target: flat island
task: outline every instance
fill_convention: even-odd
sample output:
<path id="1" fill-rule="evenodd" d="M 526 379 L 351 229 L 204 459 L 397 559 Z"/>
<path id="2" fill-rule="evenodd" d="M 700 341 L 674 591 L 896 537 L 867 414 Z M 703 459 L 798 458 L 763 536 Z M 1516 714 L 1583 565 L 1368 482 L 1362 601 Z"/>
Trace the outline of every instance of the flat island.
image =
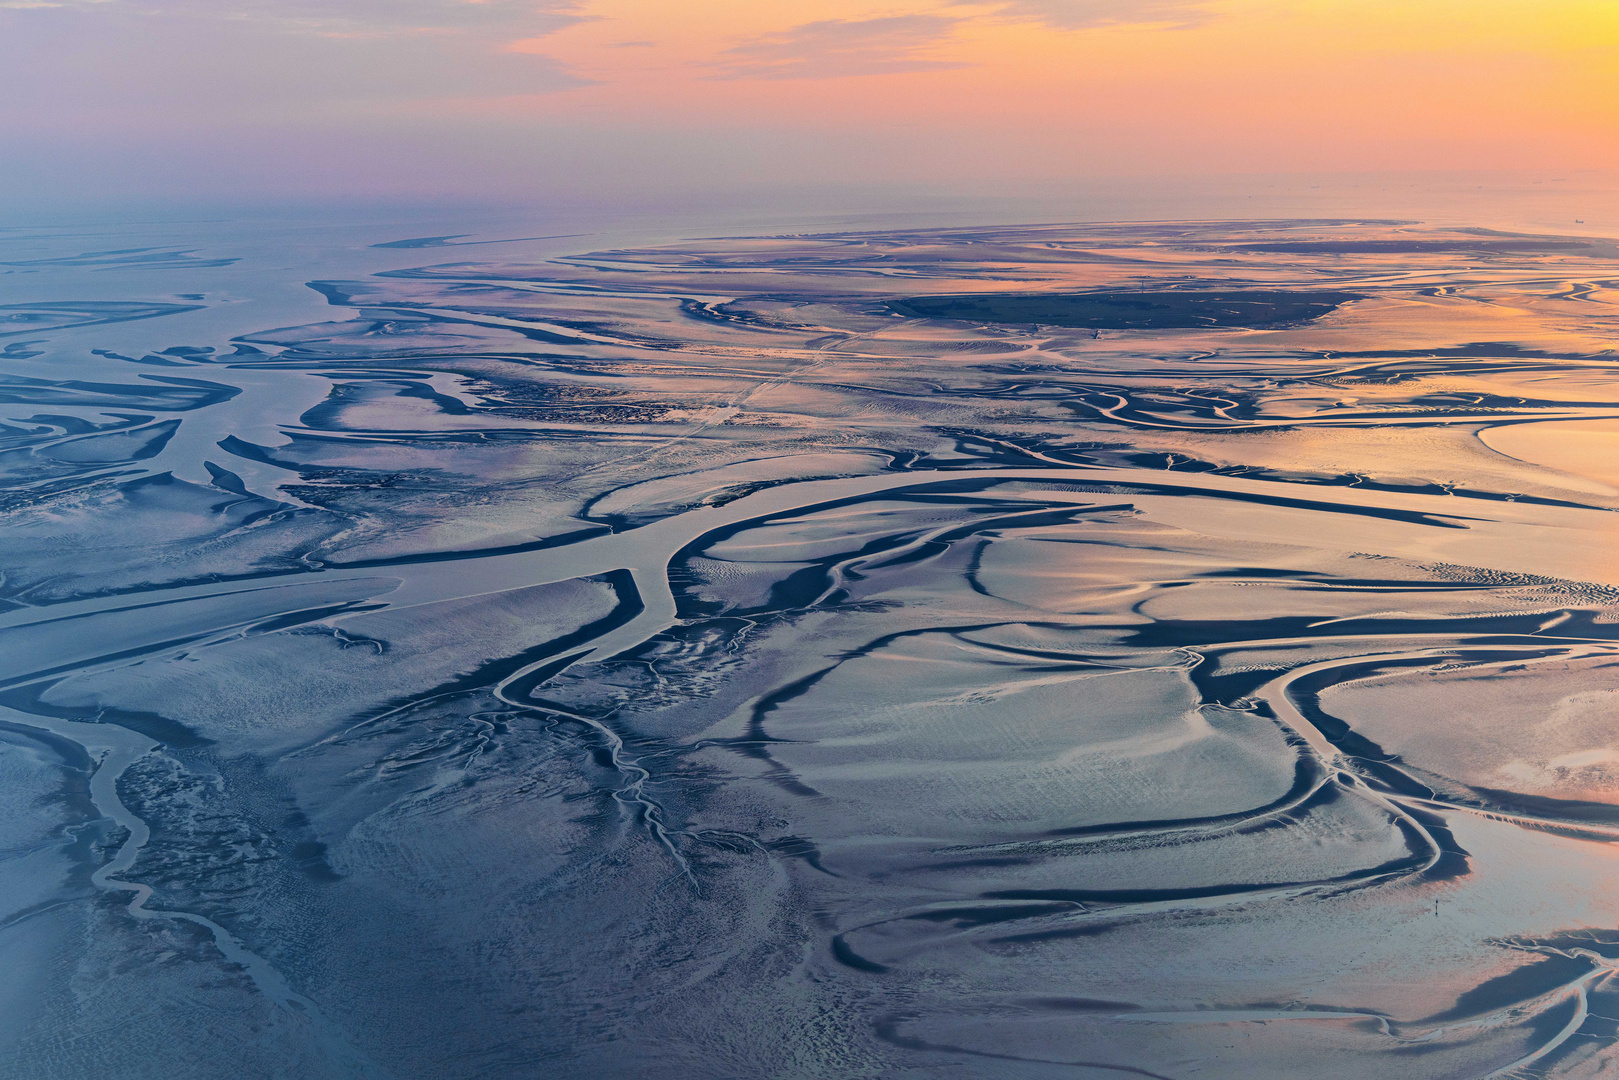
<path id="1" fill-rule="evenodd" d="M 1345 302 L 1362 298 L 1357 294 L 1332 291 L 1254 290 L 1210 292 L 1165 290 L 1136 292 L 1052 293 L 995 293 L 917 296 L 889 302 L 890 310 L 909 317 L 947 319 L 985 323 L 1039 324 L 1086 329 L 1161 329 L 1221 327 L 1253 327 L 1310 321 L 1327 314 Z"/>

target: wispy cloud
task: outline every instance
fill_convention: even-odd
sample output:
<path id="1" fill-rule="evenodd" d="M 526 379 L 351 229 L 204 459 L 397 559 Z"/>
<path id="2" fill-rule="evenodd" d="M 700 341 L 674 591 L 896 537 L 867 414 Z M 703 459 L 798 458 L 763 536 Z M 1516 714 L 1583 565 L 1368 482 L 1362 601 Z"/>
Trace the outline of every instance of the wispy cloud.
<path id="1" fill-rule="evenodd" d="M 933 14 L 914 14 L 858 20 L 826 20 L 811 22 L 736 45 L 722 52 L 717 77 L 783 79 L 830 78 L 937 70 L 967 66 L 962 62 L 931 58 L 928 52 L 949 38 L 963 19 Z"/>
<path id="2" fill-rule="evenodd" d="M 518 56 L 505 48 L 517 36 L 537 43 L 587 17 L 573 0 L 57 0 L 54 9 L 0 10 L 0 37 L 9 47 L 7 64 L 0 67 L 0 121 L 53 116 L 78 127 L 123 122 L 162 129 L 293 123 L 305 118 L 408 115 L 451 102 L 546 94 L 585 86 L 590 82 L 537 48 Z M 185 79 L 152 78 L 152 71 L 185 71 Z M 41 0 L 0 0 L 13 5 Z"/>
<path id="3" fill-rule="evenodd" d="M 199 8 L 217 10 L 222 7 L 253 16 L 346 33 L 372 33 L 440 31 L 519 33 L 534 38 L 582 21 L 578 3 L 568 0 L 541 4 L 531 0 L 342 0 L 336 4 L 327 0 L 229 0 L 225 4 L 204 0 L 186 0 Z"/>
<path id="4" fill-rule="evenodd" d="M 1042 24 L 1056 29 L 1071 30 L 1112 26 L 1150 26 L 1183 27 L 1197 25 L 1212 17 L 1211 0 L 1011 0 L 998 9 L 997 16 Z"/>
<path id="5" fill-rule="evenodd" d="M 587 19 L 581 12 L 582 0 L 333 0 L 0 0 L 0 9 L 64 9 L 104 7 L 149 17 L 203 17 L 268 24 L 283 30 L 354 36 L 382 36 L 439 31 L 522 33 L 533 38 Z"/>

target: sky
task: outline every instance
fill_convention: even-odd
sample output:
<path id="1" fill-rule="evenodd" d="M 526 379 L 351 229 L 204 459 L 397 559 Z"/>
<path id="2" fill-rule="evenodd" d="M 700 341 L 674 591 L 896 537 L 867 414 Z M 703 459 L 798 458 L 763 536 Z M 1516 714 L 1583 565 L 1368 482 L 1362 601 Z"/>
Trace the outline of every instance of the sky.
<path id="1" fill-rule="evenodd" d="M 1619 1 L 1605 0 L 863 0 L 0 0 L 0 196 L 11 200 L 295 196 L 615 200 L 708 193 L 862 188 L 990 194 L 1032 186 L 1107 179 L 1410 171 L 1619 170 Z"/>

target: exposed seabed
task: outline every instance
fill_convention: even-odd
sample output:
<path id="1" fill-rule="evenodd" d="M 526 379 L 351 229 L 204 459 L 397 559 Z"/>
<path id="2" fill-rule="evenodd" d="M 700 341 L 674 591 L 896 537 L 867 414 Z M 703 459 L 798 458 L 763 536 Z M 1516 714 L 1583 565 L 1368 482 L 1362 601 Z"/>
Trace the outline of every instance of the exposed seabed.
<path id="1" fill-rule="evenodd" d="M 969 228 L 733 238 L 587 252 L 480 245 L 458 262 L 457 238 L 380 236 L 311 264 L 344 272 L 290 284 L 285 259 L 227 233 L 204 244 L 96 249 L 67 232 L 7 235 L 0 320 L 0 971 L 0 1067 L 12 1077 L 414 1076 L 1571 1077 L 1601 1074 L 1619 1034 L 1619 531 L 1619 388 L 1614 384 L 1619 250 L 1608 240 L 1348 220 Z"/>

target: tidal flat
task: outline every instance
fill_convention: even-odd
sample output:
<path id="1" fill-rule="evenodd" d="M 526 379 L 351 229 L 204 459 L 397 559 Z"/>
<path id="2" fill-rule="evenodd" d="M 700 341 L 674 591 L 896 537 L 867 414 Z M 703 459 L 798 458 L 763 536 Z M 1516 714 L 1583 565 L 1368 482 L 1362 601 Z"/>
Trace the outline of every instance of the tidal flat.
<path id="1" fill-rule="evenodd" d="M 842 231 L 596 246 L 586 237 L 311 229 L 274 236 L 218 225 L 5 231 L 0 247 L 0 1074 L 24 1078 L 493 1077 L 1467 1078 L 1599 1076 L 1619 1055 L 1619 254 L 1611 240 L 1376 220 L 1283 220 Z"/>

